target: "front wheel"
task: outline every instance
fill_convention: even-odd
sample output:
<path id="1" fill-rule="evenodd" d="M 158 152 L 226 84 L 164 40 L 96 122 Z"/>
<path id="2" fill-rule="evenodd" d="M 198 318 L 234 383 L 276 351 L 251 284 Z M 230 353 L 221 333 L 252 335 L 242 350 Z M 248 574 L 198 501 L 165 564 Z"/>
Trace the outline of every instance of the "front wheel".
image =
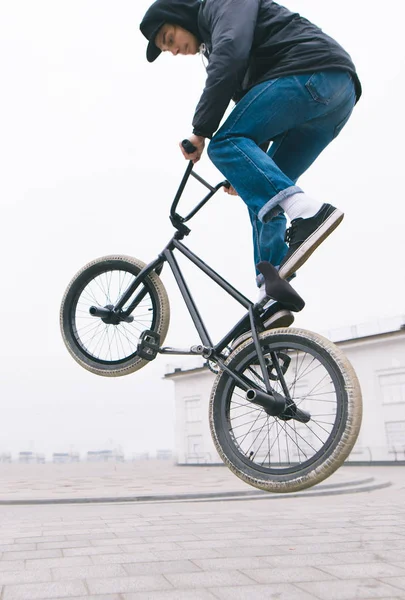
<path id="1" fill-rule="evenodd" d="M 270 416 L 262 407 L 247 401 L 246 394 L 224 370 L 215 379 L 210 402 L 210 427 L 214 443 L 223 461 L 237 476 L 250 485 L 271 492 L 293 492 L 307 488 L 320 482 L 333 473 L 348 456 L 355 443 L 360 429 L 362 414 L 362 402 L 360 386 L 352 366 L 337 346 L 321 336 L 305 330 L 288 328 L 262 332 L 259 337 L 271 385 L 274 391 L 285 397 L 295 410 L 287 410 L 277 417 Z M 227 367 L 237 373 L 254 389 L 265 389 L 262 373 L 253 341 L 250 339 L 237 347 L 227 360 Z M 305 422 L 296 417 L 301 411 L 310 418 Z"/>
<path id="2" fill-rule="evenodd" d="M 69 284 L 62 301 L 60 315 L 60 324 L 63 339 L 70 354 L 81 366 L 95 374 L 110 377 L 126 375 L 143 367 L 148 361 L 136 354 L 140 334 L 147 329 L 160 334 L 160 345 L 164 340 L 169 326 L 170 314 L 169 302 L 166 291 L 157 273 L 150 273 L 136 290 L 134 297 L 141 292 L 142 298 L 131 314 L 131 322 L 116 322 L 91 315 L 90 311 L 92 307 L 114 307 L 144 266 L 143 262 L 128 256 L 113 256 L 101 257 L 89 263 L 78 272 Z M 132 296 L 124 307 L 129 306 Z"/>

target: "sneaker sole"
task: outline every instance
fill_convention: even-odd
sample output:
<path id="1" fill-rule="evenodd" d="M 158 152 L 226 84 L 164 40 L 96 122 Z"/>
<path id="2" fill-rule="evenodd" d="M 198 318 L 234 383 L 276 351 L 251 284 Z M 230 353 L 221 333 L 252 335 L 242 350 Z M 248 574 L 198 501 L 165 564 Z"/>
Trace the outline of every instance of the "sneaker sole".
<path id="1" fill-rule="evenodd" d="M 265 329 L 271 329 L 285 327 L 289 327 L 294 321 L 294 315 L 288 310 L 282 309 L 276 313 L 271 317 L 264 322 Z M 231 345 L 231 349 L 233 350 L 243 342 L 252 336 L 250 330 L 236 339 Z"/>
<path id="2" fill-rule="evenodd" d="M 337 227 L 343 219 L 344 213 L 337 208 L 318 229 L 313 232 L 307 239 L 291 256 L 285 264 L 280 267 L 279 274 L 282 279 L 286 279 L 302 266 L 316 249 Z"/>

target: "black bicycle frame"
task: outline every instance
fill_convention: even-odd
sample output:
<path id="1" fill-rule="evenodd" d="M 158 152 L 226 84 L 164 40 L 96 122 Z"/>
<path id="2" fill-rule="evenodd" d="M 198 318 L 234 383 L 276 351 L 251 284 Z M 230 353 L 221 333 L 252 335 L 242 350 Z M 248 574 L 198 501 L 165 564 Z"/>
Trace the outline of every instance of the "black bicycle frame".
<path id="1" fill-rule="evenodd" d="M 116 304 L 114 310 L 124 317 L 128 317 L 147 293 L 146 288 L 139 292 L 124 311 L 123 308 L 147 276 L 152 272 L 160 272 L 165 262 L 169 264 L 188 310 L 203 345 L 192 346 L 189 350 L 170 348 L 160 348 L 159 353 L 165 354 L 200 355 L 213 360 L 236 381 L 241 388 L 247 390 L 251 388 L 251 383 L 227 368 L 221 353 L 230 342 L 242 333 L 251 330 L 267 391 L 272 391 L 263 354 L 258 337 L 258 331 L 264 330 L 260 317 L 260 312 L 256 309 L 254 304 L 183 244 L 180 240 L 190 233 L 190 229 L 185 225 L 206 203 L 220 188 L 229 184 L 225 181 L 214 187 L 192 171 L 194 164 L 190 161 L 175 197 L 170 212 L 170 218 L 172 223 L 177 230 L 173 237 L 156 259 L 144 267 Z M 175 249 L 180 252 L 245 308 L 249 312 L 214 346 L 205 325 L 173 253 Z M 175 212 L 182 193 L 190 175 L 194 177 L 211 191 L 207 195 L 185 218 Z"/>

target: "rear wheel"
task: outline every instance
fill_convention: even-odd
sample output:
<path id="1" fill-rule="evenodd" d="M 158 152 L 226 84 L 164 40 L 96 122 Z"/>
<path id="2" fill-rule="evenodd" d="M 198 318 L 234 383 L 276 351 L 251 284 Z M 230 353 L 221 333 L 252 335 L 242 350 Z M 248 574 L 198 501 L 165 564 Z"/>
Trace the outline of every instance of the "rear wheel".
<path id="1" fill-rule="evenodd" d="M 348 456 L 357 438 L 361 423 L 362 411 L 361 391 L 355 372 L 347 359 L 335 345 L 321 336 L 308 331 L 288 328 L 262 332 L 259 336 L 266 362 L 271 385 L 275 391 L 294 402 L 296 408 L 311 416 L 307 423 L 290 417 L 295 411 L 287 411 L 279 417 L 269 416 L 262 407 L 247 401 L 245 393 L 226 372 L 221 372 L 214 383 L 210 404 L 210 426 L 213 439 L 220 456 L 228 467 L 245 482 L 258 488 L 272 492 L 291 492 L 304 489 L 320 482 L 333 473 Z M 227 360 L 227 366 L 248 380 L 251 387 L 266 390 L 254 345 L 251 339 L 237 347 Z"/>
<path id="2" fill-rule="evenodd" d="M 68 286 L 61 304 L 60 321 L 62 336 L 69 352 L 82 367 L 96 374 L 104 376 L 122 376 L 138 370 L 148 362 L 136 353 L 140 334 L 147 329 L 160 334 L 160 344 L 164 341 L 168 328 L 170 316 L 169 302 L 166 291 L 159 277 L 154 272 L 147 276 L 141 285 L 123 308 L 125 309 L 139 292 L 143 292 L 144 296 L 131 314 L 133 318 L 132 322 L 119 321 L 115 322 L 90 315 L 90 307 L 110 308 L 114 306 L 145 265 L 142 261 L 126 256 L 107 256 L 92 261 L 77 273 Z"/>

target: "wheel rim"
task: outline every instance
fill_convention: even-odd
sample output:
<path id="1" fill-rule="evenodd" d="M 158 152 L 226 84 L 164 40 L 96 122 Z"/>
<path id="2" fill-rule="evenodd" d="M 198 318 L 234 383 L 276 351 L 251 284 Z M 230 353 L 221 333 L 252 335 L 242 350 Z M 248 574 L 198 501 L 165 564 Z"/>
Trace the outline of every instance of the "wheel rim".
<path id="1" fill-rule="evenodd" d="M 268 364 L 270 352 L 275 352 L 279 359 L 281 354 L 290 357 L 291 361 L 283 379 L 296 406 L 312 414 L 309 423 L 301 423 L 293 419 L 285 421 L 277 417 L 268 416 L 262 408 L 247 401 L 243 390 L 237 387 L 231 379 L 227 380 L 224 396 L 226 400 L 221 407 L 221 421 L 225 424 L 224 431 L 228 446 L 249 467 L 264 474 L 286 476 L 311 467 L 318 461 L 324 462 L 326 455 L 330 454 L 340 438 L 340 433 L 347 417 L 347 403 L 345 399 L 344 383 L 334 364 L 326 360 L 315 347 L 291 341 L 287 342 L 272 342 L 264 347 L 264 353 Z M 251 352 L 240 361 L 236 370 L 250 380 L 253 386 L 265 389 L 255 350 L 252 344 Z M 274 390 L 283 394 L 283 389 L 279 378 L 274 379 L 275 371 L 273 363 L 268 368 Z"/>
<path id="2" fill-rule="evenodd" d="M 74 342 L 88 358 L 100 364 L 120 364 L 134 357 L 136 353 L 140 334 L 145 330 L 154 328 L 156 320 L 156 302 L 150 287 L 145 283 L 147 290 L 146 295 L 131 314 L 135 319 L 130 323 L 122 322 L 117 325 L 103 323 L 102 318 L 90 316 L 89 310 L 91 306 L 105 307 L 110 305 L 114 306 L 122 295 L 133 281 L 138 272 L 124 268 L 113 269 L 109 266 L 86 278 L 78 285 L 71 305 L 69 317 L 70 328 Z M 129 305 L 133 298 L 130 298 L 123 309 Z M 135 293 L 139 293 L 140 287 Z"/>

